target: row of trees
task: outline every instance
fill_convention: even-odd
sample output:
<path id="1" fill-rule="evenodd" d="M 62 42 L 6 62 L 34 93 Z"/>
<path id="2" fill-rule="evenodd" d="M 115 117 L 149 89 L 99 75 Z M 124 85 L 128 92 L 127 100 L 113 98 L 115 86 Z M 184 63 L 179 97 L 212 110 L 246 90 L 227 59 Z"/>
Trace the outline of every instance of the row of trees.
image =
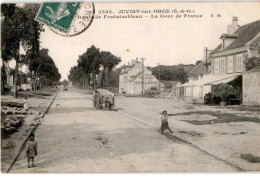
<path id="1" fill-rule="evenodd" d="M 93 45 L 89 48 L 88 48 L 86 52 L 79 56 L 77 63 L 78 63 L 77 66 L 72 67 L 69 74 L 68 78 L 73 84 L 74 85 L 78 87 L 91 89 L 91 87 L 94 89 L 98 87 L 101 88 L 110 88 L 110 84 L 115 82 L 111 82 L 111 78 L 115 78 L 110 76 L 117 70 L 113 71 L 116 65 L 117 65 L 121 62 L 121 58 L 114 55 L 107 51 L 101 51 Z"/>
<path id="2" fill-rule="evenodd" d="M 30 75 L 33 77 L 34 81 L 35 89 L 38 78 L 43 82 L 40 83 L 49 85 L 53 82 L 59 81 L 60 77 L 58 70 L 53 60 L 49 55 L 47 49 L 40 49 L 40 33 L 44 31 L 42 24 L 41 24 L 34 20 L 40 6 L 40 4 L 31 4 L 27 3 L 22 6 L 17 7 L 16 4 L 1 4 L 1 23 L 2 31 L 1 42 L 2 60 L 3 64 L 1 78 L 2 81 L 1 86 L 2 86 L 1 90 L 3 91 L 5 70 L 4 63 L 14 59 L 16 63 L 14 77 L 14 96 L 17 97 L 18 91 L 17 92 L 18 78 L 18 70 L 20 66 L 24 64 L 28 65 L 30 71 Z M 21 46 L 25 49 L 26 53 L 25 55 L 20 55 L 20 48 Z"/>
<path id="3" fill-rule="evenodd" d="M 171 66 L 159 65 L 161 66 L 151 67 L 147 68 L 151 70 L 153 75 L 158 79 L 166 81 L 181 81 L 179 82 L 183 83 L 187 81 L 187 74 L 188 72 L 184 70 L 184 66 L 183 65 L 179 65 Z"/>

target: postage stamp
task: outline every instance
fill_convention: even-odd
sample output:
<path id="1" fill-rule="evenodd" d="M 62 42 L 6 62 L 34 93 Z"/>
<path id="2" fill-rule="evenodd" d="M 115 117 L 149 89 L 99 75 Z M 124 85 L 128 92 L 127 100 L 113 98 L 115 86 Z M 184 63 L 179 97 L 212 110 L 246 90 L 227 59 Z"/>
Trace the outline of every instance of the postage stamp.
<path id="1" fill-rule="evenodd" d="M 94 12 L 95 12 L 93 3 L 89 3 L 71 2 L 73 3 L 65 2 L 58 2 L 54 3 L 43 3 L 40 9 L 36 18 L 37 21 L 44 24 L 48 25 L 51 29 L 53 31 L 58 34 L 65 36 L 74 36 L 81 33 L 87 29 L 90 25 L 92 22 L 94 18 Z"/>

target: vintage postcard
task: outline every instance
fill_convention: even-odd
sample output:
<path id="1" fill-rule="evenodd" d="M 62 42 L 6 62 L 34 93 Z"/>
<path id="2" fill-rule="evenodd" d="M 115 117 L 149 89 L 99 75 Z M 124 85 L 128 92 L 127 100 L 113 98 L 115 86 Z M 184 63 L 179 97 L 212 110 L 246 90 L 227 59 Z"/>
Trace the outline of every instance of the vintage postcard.
<path id="1" fill-rule="evenodd" d="M 260 31 L 260 2 L 255 2 L 85 2 L 1 3 L 1 173 L 82 173 L 201 172 L 260 172 L 260 166 Z"/>

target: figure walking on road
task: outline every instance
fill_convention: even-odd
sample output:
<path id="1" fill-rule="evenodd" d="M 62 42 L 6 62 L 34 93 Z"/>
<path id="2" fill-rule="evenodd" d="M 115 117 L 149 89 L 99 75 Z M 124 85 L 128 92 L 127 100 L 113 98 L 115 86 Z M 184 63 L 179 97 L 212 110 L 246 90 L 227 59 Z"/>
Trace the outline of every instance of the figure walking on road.
<path id="1" fill-rule="evenodd" d="M 27 111 L 29 110 L 28 101 L 26 96 L 24 99 L 24 110 Z"/>
<path id="2" fill-rule="evenodd" d="M 167 129 L 172 133 L 173 133 L 169 126 L 168 121 L 167 111 L 165 111 L 167 110 L 163 111 L 163 116 L 161 118 L 161 134 L 163 135 L 165 129 Z"/>
<path id="3" fill-rule="evenodd" d="M 30 134 L 29 139 L 29 140 L 26 151 L 28 159 L 27 160 L 28 164 L 28 168 L 33 167 L 35 167 L 34 160 L 34 158 L 37 154 L 38 156 L 37 147 L 37 142 L 34 140 L 35 136 L 34 134 Z M 30 165 L 30 161 L 32 162 L 32 166 Z"/>

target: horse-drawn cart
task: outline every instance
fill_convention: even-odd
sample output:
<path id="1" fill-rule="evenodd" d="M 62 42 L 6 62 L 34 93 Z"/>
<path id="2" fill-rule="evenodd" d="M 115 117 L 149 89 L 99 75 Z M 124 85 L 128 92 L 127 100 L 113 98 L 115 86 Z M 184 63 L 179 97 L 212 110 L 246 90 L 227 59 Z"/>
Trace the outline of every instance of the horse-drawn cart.
<path id="1" fill-rule="evenodd" d="M 102 109 L 104 105 L 106 107 L 104 108 L 109 108 L 109 110 L 112 110 L 115 103 L 115 101 L 114 94 L 111 92 L 105 89 L 96 89 L 94 92 L 93 98 L 94 96 L 93 102 L 93 106 L 97 109 Z"/>

